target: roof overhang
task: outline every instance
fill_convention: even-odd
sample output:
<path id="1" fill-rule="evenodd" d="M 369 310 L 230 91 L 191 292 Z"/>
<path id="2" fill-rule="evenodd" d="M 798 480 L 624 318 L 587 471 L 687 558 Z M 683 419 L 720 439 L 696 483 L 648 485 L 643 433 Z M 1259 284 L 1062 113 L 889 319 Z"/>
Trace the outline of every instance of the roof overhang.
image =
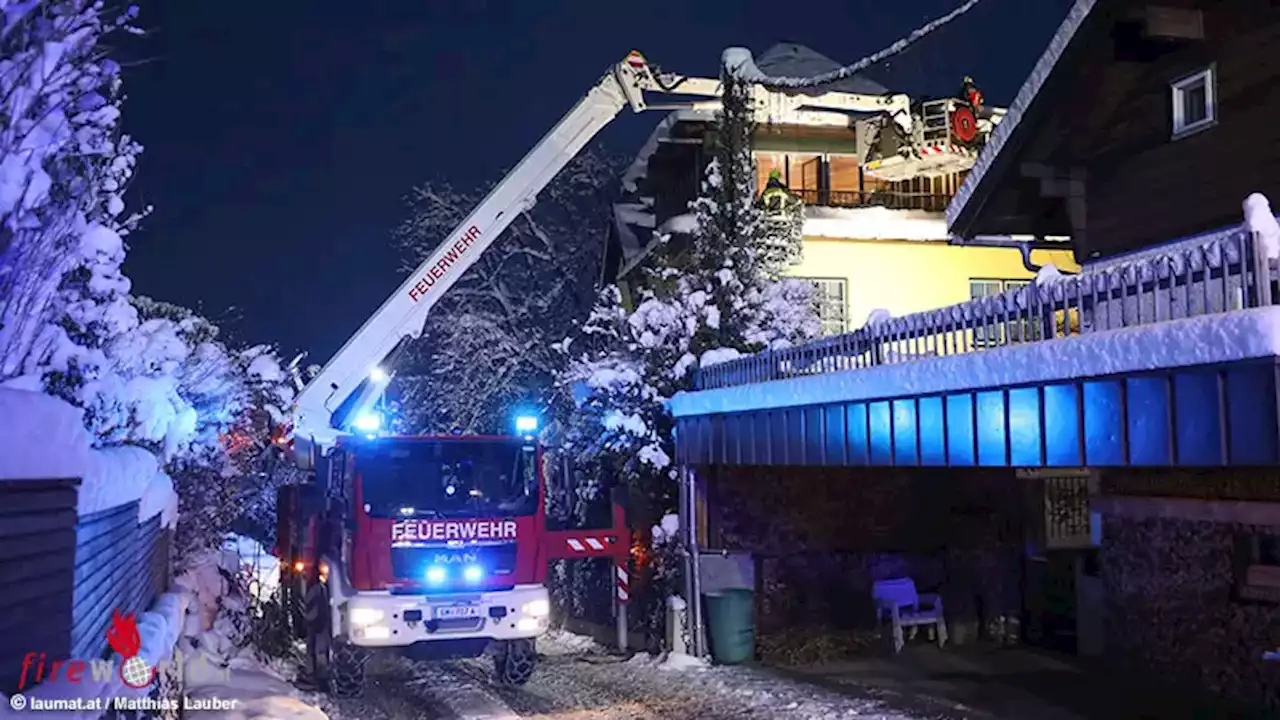
<path id="1" fill-rule="evenodd" d="M 995 128 L 968 175 L 947 208 L 946 219 L 949 233 L 960 238 L 991 232 L 978 224 L 996 187 L 1015 164 L 1018 151 L 1035 127 L 1033 113 L 1049 93 L 1043 90 L 1063 63 L 1063 57 L 1077 43 L 1086 20 L 1093 14 L 1098 0 L 1076 0 L 1011 104 L 1005 117 Z"/>

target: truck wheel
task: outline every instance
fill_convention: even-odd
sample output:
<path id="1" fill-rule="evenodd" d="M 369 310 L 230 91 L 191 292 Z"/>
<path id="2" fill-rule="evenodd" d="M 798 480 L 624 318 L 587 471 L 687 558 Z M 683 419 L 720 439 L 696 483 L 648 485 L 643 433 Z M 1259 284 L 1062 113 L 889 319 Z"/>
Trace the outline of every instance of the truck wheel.
<path id="1" fill-rule="evenodd" d="M 283 601 L 288 617 L 291 638 L 295 640 L 306 640 L 308 633 L 303 600 L 304 594 L 302 590 L 302 584 L 300 579 L 292 577 L 282 583 Z"/>
<path id="2" fill-rule="evenodd" d="M 306 642 L 305 669 L 310 681 L 322 687 L 327 683 L 330 672 L 332 649 L 334 641 L 330 627 L 329 603 L 327 589 L 322 586 L 310 587 L 306 596 L 301 604 L 303 607 L 301 628 Z"/>
<path id="3" fill-rule="evenodd" d="M 495 667 L 497 680 L 500 684 L 518 686 L 526 684 L 531 677 L 535 668 L 537 655 L 534 641 L 530 639 L 501 642 L 495 654 Z"/>
<path id="4" fill-rule="evenodd" d="M 369 658 L 368 653 L 361 648 L 349 645 L 341 641 L 336 640 L 330 644 L 331 649 L 329 665 L 328 686 L 331 695 L 340 698 L 359 698 L 363 693 L 365 682 L 365 668 Z"/>

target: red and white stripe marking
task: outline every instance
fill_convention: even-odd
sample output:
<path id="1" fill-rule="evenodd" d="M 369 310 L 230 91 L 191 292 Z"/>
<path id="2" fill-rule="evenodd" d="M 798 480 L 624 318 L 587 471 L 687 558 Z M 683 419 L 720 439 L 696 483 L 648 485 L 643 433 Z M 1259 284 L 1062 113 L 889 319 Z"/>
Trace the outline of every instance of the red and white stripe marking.
<path id="1" fill-rule="evenodd" d="M 616 566 L 616 590 L 617 598 L 620 603 L 626 603 L 629 599 L 629 575 L 626 566 L 621 564 Z"/>
<path id="2" fill-rule="evenodd" d="M 967 153 L 965 149 L 955 145 L 937 145 L 933 146 L 925 146 L 920 148 L 920 152 L 921 156 L 948 153 Z"/>
<path id="3" fill-rule="evenodd" d="M 602 551 L 606 548 L 606 544 L 604 540 L 600 538 L 587 536 L 580 539 L 574 538 L 570 538 L 566 540 L 568 547 L 575 552 Z"/>

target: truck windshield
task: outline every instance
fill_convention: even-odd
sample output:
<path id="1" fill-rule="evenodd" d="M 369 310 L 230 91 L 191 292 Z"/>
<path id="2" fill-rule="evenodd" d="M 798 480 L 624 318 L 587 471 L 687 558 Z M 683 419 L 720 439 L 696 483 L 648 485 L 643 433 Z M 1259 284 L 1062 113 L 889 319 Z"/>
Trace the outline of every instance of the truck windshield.
<path id="1" fill-rule="evenodd" d="M 384 441 L 361 448 L 356 454 L 355 469 L 361 479 L 361 490 L 366 512 L 376 517 L 463 518 L 524 516 L 536 513 L 538 492 L 535 446 L 516 440 L 443 440 Z"/>

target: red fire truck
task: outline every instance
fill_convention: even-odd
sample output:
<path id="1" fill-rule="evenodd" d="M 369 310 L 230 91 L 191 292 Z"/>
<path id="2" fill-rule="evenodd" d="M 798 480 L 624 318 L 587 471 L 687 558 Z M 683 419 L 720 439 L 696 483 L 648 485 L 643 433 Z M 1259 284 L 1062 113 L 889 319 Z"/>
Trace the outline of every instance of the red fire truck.
<path id="1" fill-rule="evenodd" d="M 549 461 L 533 432 L 505 437 L 477 436 L 412 437 L 355 435 L 341 438 L 321 460 L 315 482 L 283 488 L 278 499 L 277 551 L 289 572 L 283 581 L 298 637 L 306 641 L 311 674 L 340 697 L 361 692 L 365 664 L 374 651 L 392 649 L 423 660 L 493 654 L 498 681 L 516 685 L 528 680 L 536 657 L 534 639 L 546 630 L 551 606 L 544 582 L 550 559 L 611 557 L 624 572 L 630 544 L 620 505 L 614 505 L 612 528 L 596 531 L 547 531 L 545 474 Z M 533 419 L 520 418 L 527 428 Z"/>
<path id="2" fill-rule="evenodd" d="M 625 601 L 628 536 L 619 507 L 614 506 L 612 527 L 601 531 L 548 531 L 546 527 L 546 459 L 539 444 L 536 418 L 521 417 L 510 437 L 384 437 L 382 419 L 375 408 L 392 375 L 397 357 L 420 332 L 433 305 L 582 148 L 627 106 L 638 112 L 649 108 L 645 93 L 658 92 L 701 98 L 661 108 L 671 110 L 713 111 L 720 94 L 719 81 L 662 74 L 634 51 L 608 71 L 298 393 L 290 423 L 278 440 L 311 479 L 280 492 L 276 551 L 287 571 L 283 584 L 297 637 L 305 639 L 314 677 L 339 695 L 360 693 L 366 661 L 373 651 L 392 650 L 423 658 L 492 653 L 500 682 L 521 684 L 530 677 L 536 656 L 533 640 L 547 629 L 550 606 L 544 583 L 548 560 L 559 558 L 613 557 L 618 565 L 618 600 Z M 903 95 L 785 94 L 756 87 L 757 105 L 768 122 L 850 126 L 852 114 L 871 114 L 910 127 L 910 100 Z"/>

